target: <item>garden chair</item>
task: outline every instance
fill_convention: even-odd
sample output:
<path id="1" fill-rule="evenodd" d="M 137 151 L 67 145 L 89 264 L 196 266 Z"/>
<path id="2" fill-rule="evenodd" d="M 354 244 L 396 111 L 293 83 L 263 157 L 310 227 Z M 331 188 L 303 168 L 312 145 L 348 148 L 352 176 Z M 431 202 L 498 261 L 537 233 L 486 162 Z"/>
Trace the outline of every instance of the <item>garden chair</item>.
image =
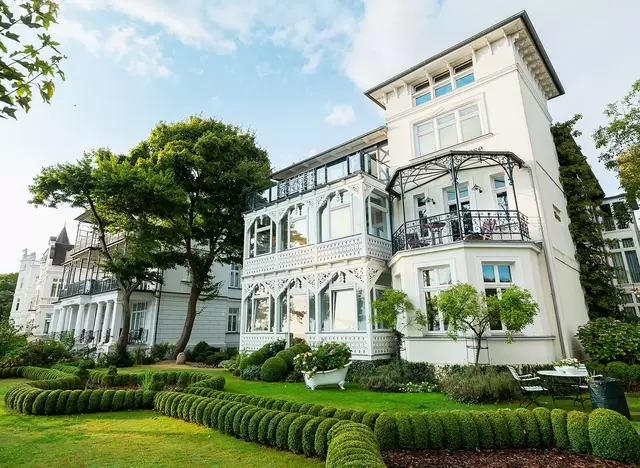
<path id="1" fill-rule="evenodd" d="M 539 406 L 543 406 L 536 401 L 540 396 L 548 392 L 548 389 L 540 385 L 534 385 L 540 381 L 540 377 L 534 376 L 531 374 L 526 374 L 520 375 L 513 366 L 507 366 L 514 378 L 519 383 L 524 399 L 520 402 L 520 406 L 527 401 L 530 402 L 524 407 L 527 408 L 532 404 Z"/>

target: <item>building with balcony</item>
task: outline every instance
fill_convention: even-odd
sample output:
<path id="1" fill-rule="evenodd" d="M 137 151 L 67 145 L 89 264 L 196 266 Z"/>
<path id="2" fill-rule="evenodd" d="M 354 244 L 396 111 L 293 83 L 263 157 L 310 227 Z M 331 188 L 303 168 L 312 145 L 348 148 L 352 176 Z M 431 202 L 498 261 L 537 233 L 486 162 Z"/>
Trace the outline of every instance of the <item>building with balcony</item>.
<path id="1" fill-rule="evenodd" d="M 385 112 L 385 125 L 271 175 L 273 187 L 248 198 L 246 217 L 240 348 L 255 349 L 276 338 L 305 338 L 312 346 L 323 340 L 342 340 L 351 347 L 354 359 L 377 359 L 390 357 L 392 334 L 384 325 L 371 322 L 371 304 L 387 287 L 403 290 L 430 319 L 427 328 L 406 328 L 405 357 L 410 360 L 447 364 L 471 362 L 474 351 L 462 336 L 456 343 L 446 336 L 447 324 L 429 300 L 456 281 L 467 282 L 488 294 L 498 294 L 512 284 L 530 290 L 541 309 L 534 322 L 507 344 L 501 322 L 492 324 L 480 360 L 493 363 L 541 363 L 581 353 L 574 332 L 588 320 L 559 172 L 547 102 L 565 92 L 526 12 L 521 12 L 402 72 L 364 93 Z"/>
<path id="2" fill-rule="evenodd" d="M 78 346 L 94 348 L 99 352 L 108 352 L 115 346 L 122 332 L 122 294 L 115 278 L 101 268 L 102 258 L 98 235 L 86 213 L 75 219 L 79 222 L 75 243 L 70 245 L 65 229 L 57 238 L 52 236 L 49 249 L 41 261 L 37 262 L 34 254 L 24 254 L 13 307 L 17 324 L 37 326 L 34 334 L 58 338 L 64 334 L 73 334 Z M 185 320 L 190 287 L 188 271 L 182 267 L 163 271 L 163 284 L 144 283 L 131 296 L 131 317 L 129 343 L 133 346 L 148 347 L 160 342 L 175 343 L 181 334 Z M 198 304 L 198 313 L 191 336 L 189 347 L 202 340 L 219 348 L 238 347 L 239 341 L 238 321 L 241 291 L 239 266 L 214 264 L 213 273 L 218 281 L 223 281 L 218 298 Z M 125 237 L 117 233 L 106 236 L 108 249 L 125 248 Z M 30 319 L 29 310 L 33 307 L 26 304 L 34 304 L 36 319 Z"/>
<path id="3" fill-rule="evenodd" d="M 625 304 L 623 309 L 627 314 L 640 316 L 640 234 L 638 227 L 636 214 L 638 207 L 637 203 L 629 206 L 624 193 L 615 196 L 607 197 L 603 200 L 601 207 L 604 238 L 608 241 L 609 261 L 615 268 L 615 281 L 624 291 Z"/>

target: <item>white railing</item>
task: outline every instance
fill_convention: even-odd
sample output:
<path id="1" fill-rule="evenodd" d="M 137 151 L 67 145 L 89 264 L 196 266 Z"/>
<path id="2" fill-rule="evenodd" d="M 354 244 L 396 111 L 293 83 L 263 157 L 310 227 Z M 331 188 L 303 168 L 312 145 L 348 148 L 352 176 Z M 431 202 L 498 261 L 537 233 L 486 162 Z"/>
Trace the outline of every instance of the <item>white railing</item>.
<path id="1" fill-rule="evenodd" d="M 374 332 L 372 337 L 373 355 L 388 355 L 394 353 L 394 342 L 395 338 L 392 332 Z"/>
<path id="2" fill-rule="evenodd" d="M 307 342 L 313 349 L 323 342 L 337 341 L 338 342 L 344 343 L 350 348 L 352 355 L 370 355 L 368 334 L 365 332 L 355 333 L 346 332 L 344 333 L 331 333 L 309 334 L 306 335 Z"/>
<path id="3" fill-rule="evenodd" d="M 279 339 L 287 339 L 287 333 L 265 333 L 249 332 L 242 334 L 240 342 L 240 350 L 254 351 L 259 349 L 266 344 L 275 341 Z"/>
<path id="4" fill-rule="evenodd" d="M 375 236 L 367 235 L 367 247 L 368 255 L 372 257 L 378 258 L 384 260 L 389 260 L 392 256 L 392 245 L 390 240 L 383 239 Z"/>

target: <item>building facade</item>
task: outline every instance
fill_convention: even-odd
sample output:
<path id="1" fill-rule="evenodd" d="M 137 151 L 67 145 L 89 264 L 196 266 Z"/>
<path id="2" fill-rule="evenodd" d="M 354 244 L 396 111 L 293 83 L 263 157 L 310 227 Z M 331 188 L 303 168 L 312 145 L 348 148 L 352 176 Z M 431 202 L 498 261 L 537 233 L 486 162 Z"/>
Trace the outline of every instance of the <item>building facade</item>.
<path id="1" fill-rule="evenodd" d="M 426 328 L 406 326 L 405 358 L 440 363 L 467 363 L 475 352 L 462 336 L 456 343 L 446 336 L 447 324 L 431 304 L 431 298 L 457 281 L 469 283 L 488 294 L 498 294 L 511 284 L 530 290 L 541 309 L 534 322 L 507 345 L 502 323 L 494 323 L 481 353 L 481 361 L 496 363 L 541 363 L 580 353 L 574 332 L 588 320 L 558 167 L 547 101 L 565 93 L 527 14 L 523 11 L 366 91 L 365 95 L 384 110 L 386 125 L 271 175 L 275 184 L 268 190 L 249 198 L 245 220 L 245 246 L 240 347 L 252 350 L 277 337 L 304 337 L 312 346 L 323 340 L 342 340 L 350 346 L 355 359 L 389 358 L 393 338 L 388 328 L 371 322 L 371 303 L 387 288 L 401 289 L 430 319 Z"/>
<path id="2" fill-rule="evenodd" d="M 633 212 L 638 210 L 638 205 L 628 206 L 625 195 L 622 194 L 605 198 L 601 206 L 601 210 L 603 214 L 603 236 L 608 241 L 609 261 L 615 269 L 615 281 L 624 291 L 625 304 L 623 309 L 627 314 L 640 316 L 640 233 L 637 223 L 637 217 Z"/>

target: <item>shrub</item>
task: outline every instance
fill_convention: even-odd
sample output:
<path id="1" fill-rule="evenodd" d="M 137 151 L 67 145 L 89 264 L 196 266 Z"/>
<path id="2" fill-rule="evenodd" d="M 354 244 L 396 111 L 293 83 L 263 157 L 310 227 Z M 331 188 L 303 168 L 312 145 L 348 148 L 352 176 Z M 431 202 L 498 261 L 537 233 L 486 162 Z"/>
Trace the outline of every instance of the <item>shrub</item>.
<path id="1" fill-rule="evenodd" d="M 462 447 L 466 450 L 475 450 L 480 447 L 479 436 L 475 420 L 472 414 L 467 411 L 456 410 L 451 412 L 457 420 L 462 442 Z"/>
<path id="2" fill-rule="evenodd" d="M 102 395 L 102 397 L 100 403 L 100 411 L 110 411 L 111 409 L 112 401 L 116 391 L 114 390 L 106 390 Z"/>
<path id="3" fill-rule="evenodd" d="M 605 368 L 605 375 L 614 378 L 619 379 L 625 386 L 631 381 L 630 368 L 628 365 L 623 362 L 614 361 L 607 364 Z"/>
<path id="4" fill-rule="evenodd" d="M 281 414 L 276 411 L 268 411 L 262 418 L 258 426 L 258 441 L 262 444 L 268 444 L 268 437 L 269 427 L 272 419 L 276 417 L 276 415 Z"/>
<path id="5" fill-rule="evenodd" d="M 567 414 L 565 411 L 558 409 L 553 409 L 551 412 L 551 420 L 555 447 L 559 450 L 570 450 L 570 444 L 567 432 Z"/>
<path id="6" fill-rule="evenodd" d="M 52 415 L 56 413 L 57 402 L 60 394 L 62 393 L 62 390 L 55 390 L 48 394 L 45 404 L 45 415 Z"/>
<path id="7" fill-rule="evenodd" d="M 314 416 L 319 416 L 324 406 L 315 404 L 317 405 L 310 406 L 312 407 L 307 411 L 307 414 Z"/>
<path id="8" fill-rule="evenodd" d="M 466 366 L 462 371 L 448 373 L 441 379 L 440 384 L 444 393 L 452 400 L 464 403 L 498 403 L 512 401 L 516 400 L 520 396 L 520 391 L 517 383 L 510 374 L 492 368 L 488 369 L 479 369 L 474 366 Z"/>
<path id="9" fill-rule="evenodd" d="M 237 437 L 240 437 L 241 425 L 242 420 L 246 412 L 252 408 L 251 406 L 247 405 L 245 406 L 241 406 L 233 415 L 231 429 L 230 433 L 231 433 Z M 227 419 L 231 418 L 228 413 Z"/>
<path id="10" fill-rule="evenodd" d="M 299 410 L 302 405 L 299 403 L 293 402 L 290 408 L 290 412 L 299 412 Z"/>
<path id="11" fill-rule="evenodd" d="M 302 433 L 302 451 L 306 456 L 311 457 L 315 455 L 315 442 L 316 432 L 321 422 L 323 422 L 325 418 L 309 416 L 312 418 L 304 425 Z"/>
<path id="12" fill-rule="evenodd" d="M 588 421 L 588 415 L 582 412 L 572 411 L 567 414 L 567 432 L 571 449 L 572 451 L 582 453 L 589 453 L 591 450 L 591 445 L 589 440 Z"/>
<path id="13" fill-rule="evenodd" d="M 605 363 L 613 361 L 621 361 L 633 364 L 640 353 L 640 324 L 624 322 L 611 318 L 600 318 L 590 321 L 583 326 L 578 328 L 577 336 L 584 350 L 592 359 Z"/>
<path id="14" fill-rule="evenodd" d="M 262 365 L 265 361 L 271 357 L 269 351 L 263 348 L 260 349 L 252 353 L 249 357 L 251 361 L 251 364 L 256 365 Z"/>
<path id="15" fill-rule="evenodd" d="M 278 357 L 273 357 L 266 360 L 262 366 L 260 372 L 260 376 L 261 380 L 268 382 L 275 382 L 281 380 L 286 375 L 287 371 L 287 364 L 282 358 Z"/>
<path id="16" fill-rule="evenodd" d="M 226 424 L 227 414 L 233 410 L 237 409 L 240 404 L 235 402 L 231 402 L 221 407 L 218 413 L 217 424 L 217 429 L 226 434 L 227 425 Z"/>
<path id="17" fill-rule="evenodd" d="M 520 420 L 518 416 L 514 411 L 506 409 L 497 410 L 502 413 L 506 420 L 512 447 L 515 448 L 524 448 L 526 445 L 525 431 L 523 425 Z"/>
<path id="18" fill-rule="evenodd" d="M 312 351 L 310 347 L 306 343 L 302 342 L 303 343 L 298 343 L 294 345 L 287 349 L 290 351 L 296 356 L 296 355 Z"/>
<path id="19" fill-rule="evenodd" d="M 505 418 L 501 412 L 497 411 L 483 411 L 483 413 L 487 418 L 491 426 L 494 438 L 494 442 L 495 448 L 500 449 L 509 448 L 511 445 L 509 429 Z"/>
<path id="20" fill-rule="evenodd" d="M 276 357 L 278 357 L 284 360 L 287 365 L 288 369 L 293 369 L 293 360 L 295 355 L 292 351 L 288 350 L 284 349 L 286 350 L 279 351 L 276 355 Z"/>
<path id="21" fill-rule="evenodd" d="M 479 411 L 472 411 L 468 413 L 470 413 L 474 421 L 477 430 L 479 447 L 481 449 L 492 449 L 494 446 L 494 437 L 492 428 L 490 423 L 486 415 Z"/>
<path id="22" fill-rule="evenodd" d="M 268 427 L 267 432 L 267 443 L 270 445 L 275 446 L 276 444 L 277 429 L 280 422 L 283 418 L 289 415 L 289 413 L 280 412 L 276 412 L 276 414 L 271 420 Z"/>
<path id="23" fill-rule="evenodd" d="M 203 412 L 202 421 L 202 425 L 206 427 L 211 427 L 211 422 L 212 410 L 219 402 L 215 400 L 214 401 L 208 402 L 205 407 Z"/>
<path id="24" fill-rule="evenodd" d="M 249 433 L 249 427 L 251 420 L 256 413 L 263 411 L 259 408 L 255 407 L 248 407 L 247 411 L 243 415 L 240 425 L 240 430 L 239 435 L 242 439 L 246 440 L 250 440 Z"/>
<path id="25" fill-rule="evenodd" d="M 536 448 L 540 447 L 541 443 L 540 433 L 536 419 L 530 410 L 523 408 L 515 409 L 515 412 L 519 419 L 524 429 L 525 441 L 525 446 L 531 448 Z"/>
<path id="26" fill-rule="evenodd" d="M 329 431 L 340 420 L 333 418 L 327 418 L 321 422 L 318 426 L 316 430 L 314 444 L 314 450 L 317 456 L 322 457 L 320 458 L 326 457 L 327 453 L 328 444 L 327 435 Z"/>
<path id="27" fill-rule="evenodd" d="M 135 405 L 135 398 L 136 392 L 133 390 L 127 390 L 125 394 L 124 401 L 124 405 L 123 409 L 127 410 L 131 410 L 134 409 Z"/>
<path id="28" fill-rule="evenodd" d="M 613 411 L 606 409 L 596 409 L 589 416 L 588 425 L 589 437 L 592 447 L 594 455 L 605 459 L 609 459 L 631 464 L 640 464 L 640 436 L 625 417 Z"/>
<path id="29" fill-rule="evenodd" d="M 66 408 L 67 403 L 69 396 L 72 392 L 71 390 L 65 390 L 59 395 L 56 407 L 55 414 L 65 414 Z"/>
<path id="30" fill-rule="evenodd" d="M 381 450 L 395 450 L 399 448 L 398 433 L 395 419 L 393 415 L 386 412 L 379 415 L 376 421 L 374 429 L 374 433 L 380 445 Z"/>
<path id="31" fill-rule="evenodd" d="M 102 397 L 105 391 L 101 390 L 93 390 L 89 398 L 87 412 L 96 412 L 100 411 L 100 408 Z"/>
<path id="32" fill-rule="evenodd" d="M 333 417 L 337 419 L 344 420 L 350 420 L 352 415 L 355 411 L 348 409 L 340 408 L 334 413 Z"/>
<path id="33" fill-rule="evenodd" d="M 553 429 L 551 421 L 551 413 L 548 409 L 541 407 L 533 409 L 532 413 L 536 419 L 539 429 L 541 442 L 542 446 L 547 447 L 553 447 Z"/>
<path id="34" fill-rule="evenodd" d="M 38 415 L 44 415 L 45 413 L 46 402 L 50 391 L 46 390 L 39 394 L 35 399 L 32 406 L 32 413 Z"/>
<path id="35" fill-rule="evenodd" d="M 226 406 L 230 402 L 222 400 L 224 401 L 218 401 L 213 407 L 210 416 L 210 422 L 208 427 L 214 428 L 215 429 L 219 427 L 218 424 L 220 412 L 221 409 Z"/>
<path id="36" fill-rule="evenodd" d="M 437 414 L 442 424 L 444 435 L 445 448 L 452 450 L 458 450 L 462 448 L 462 438 L 457 419 L 454 414 L 449 411 L 438 411 Z"/>
<path id="37" fill-rule="evenodd" d="M 33 408 L 34 403 L 40 392 L 34 389 L 30 391 L 25 395 L 23 400 L 21 409 L 23 413 L 28 414 L 32 414 Z M 63 400 L 59 396 L 58 401 L 58 405 Z M 64 414 L 64 407 L 63 407 L 60 414 Z M 46 409 L 46 401 L 45 403 L 45 411 Z M 57 409 L 57 404 L 56 407 Z"/>
<path id="38" fill-rule="evenodd" d="M 333 416 L 337 410 L 335 407 L 325 407 L 319 412 L 319 416 L 324 417 L 330 418 L 333 417 Z"/>
<path id="39" fill-rule="evenodd" d="M 173 349 L 174 345 L 167 343 L 155 343 L 151 348 L 150 352 L 150 356 L 153 361 L 160 361 L 168 359 Z"/>
<path id="40" fill-rule="evenodd" d="M 78 409 L 77 405 L 80 395 L 84 392 L 81 390 L 74 390 L 69 394 L 65 408 L 64 414 L 74 414 L 81 411 Z"/>
<path id="41" fill-rule="evenodd" d="M 376 421 L 380 413 L 376 412 L 368 412 L 363 416 L 362 420 L 362 424 L 364 424 L 369 427 L 372 431 L 374 430 Z"/>
<path id="42" fill-rule="evenodd" d="M 150 409 L 153 408 L 153 399 L 156 393 L 156 392 L 151 391 L 147 390 L 143 390 L 145 391 L 142 391 L 142 404 L 141 408 L 146 408 Z"/>
<path id="43" fill-rule="evenodd" d="M 279 448 L 284 449 L 288 448 L 289 442 L 289 430 L 295 419 L 296 419 L 302 416 L 295 413 L 291 413 L 286 415 L 280 420 L 276 429 L 275 436 L 275 445 Z"/>
<path id="44" fill-rule="evenodd" d="M 246 380 L 260 380 L 261 366 L 259 365 L 247 365 L 241 372 L 241 379 Z"/>
<path id="45" fill-rule="evenodd" d="M 256 442 L 258 439 L 258 432 L 259 426 L 262 420 L 270 411 L 265 409 L 259 409 L 251 418 L 248 425 L 248 440 Z"/>
<path id="46" fill-rule="evenodd" d="M 395 423 L 398 436 L 398 445 L 400 449 L 407 450 L 411 450 L 415 447 L 413 431 L 408 413 L 400 413 L 395 416 Z"/>

